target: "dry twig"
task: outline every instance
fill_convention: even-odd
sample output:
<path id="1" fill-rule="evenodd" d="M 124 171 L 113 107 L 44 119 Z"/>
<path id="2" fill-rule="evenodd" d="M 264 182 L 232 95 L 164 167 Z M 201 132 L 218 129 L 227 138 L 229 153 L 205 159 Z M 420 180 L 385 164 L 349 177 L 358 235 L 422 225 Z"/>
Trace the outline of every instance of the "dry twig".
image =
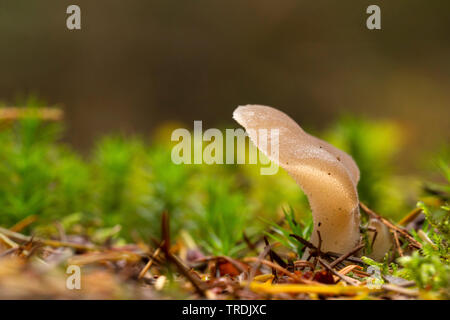
<path id="1" fill-rule="evenodd" d="M 409 242 L 410 244 L 418 249 L 422 249 L 422 245 L 411 236 L 407 230 L 401 228 L 396 226 L 367 207 L 367 206 L 360 202 L 360 206 L 362 210 L 371 216 L 379 220 L 383 223 L 389 228 L 398 232 L 404 236 Z"/>

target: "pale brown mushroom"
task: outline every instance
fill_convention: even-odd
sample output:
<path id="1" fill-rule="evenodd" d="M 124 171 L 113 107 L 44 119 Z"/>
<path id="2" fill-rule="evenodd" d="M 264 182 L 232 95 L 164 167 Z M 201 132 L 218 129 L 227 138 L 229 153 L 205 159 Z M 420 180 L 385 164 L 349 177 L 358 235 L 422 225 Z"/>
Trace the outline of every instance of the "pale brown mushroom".
<path id="1" fill-rule="evenodd" d="M 369 257 L 373 259 L 378 261 L 382 261 L 385 255 L 390 249 L 393 244 L 392 236 L 389 230 L 386 225 L 379 220 L 374 218 L 369 221 L 369 228 L 374 229 L 373 235 L 370 238 L 372 249 L 371 253 L 367 255 Z"/>
<path id="2" fill-rule="evenodd" d="M 252 142 L 270 159 L 286 170 L 295 180 L 307 196 L 311 207 L 314 224 L 314 228 L 311 241 L 316 247 L 319 243 L 318 230 L 322 238 L 321 251 L 331 251 L 344 254 L 355 248 L 360 242 L 360 223 L 359 202 L 356 186 L 359 180 L 359 169 L 351 156 L 329 144 L 303 131 L 297 123 L 284 113 L 271 107 L 256 105 L 239 106 L 233 113 L 233 118 L 246 129 Z M 259 129 L 278 130 L 278 158 L 273 157 L 272 153 L 267 152 L 265 146 L 272 144 L 271 135 L 267 135 L 267 144 L 262 145 L 258 138 Z"/>

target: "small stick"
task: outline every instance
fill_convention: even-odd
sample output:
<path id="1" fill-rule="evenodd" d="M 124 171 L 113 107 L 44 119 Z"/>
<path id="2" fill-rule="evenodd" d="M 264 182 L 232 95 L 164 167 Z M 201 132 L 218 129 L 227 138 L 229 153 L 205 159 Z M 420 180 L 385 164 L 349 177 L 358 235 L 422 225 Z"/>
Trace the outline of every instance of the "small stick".
<path id="1" fill-rule="evenodd" d="M 353 279 L 347 276 L 343 275 L 336 271 L 321 258 L 318 258 L 319 262 L 327 269 L 332 273 L 337 276 L 345 282 L 349 284 L 349 285 L 356 286 L 357 284 L 356 280 Z"/>
<path id="2" fill-rule="evenodd" d="M 370 246 L 371 250 L 373 250 L 373 247 L 378 234 L 378 232 L 375 228 L 374 233 Z"/>
<path id="3" fill-rule="evenodd" d="M 310 242 L 299 236 L 294 234 L 290 234 L 289 236 L 293 237 L 301 243 L 308 248 L 316 250 L 318 249 Z"/>
<path id="4" fill-rule="evenodd" d="M 270 255 L 273 260 L 281 266 L 285 268 L 287 268 L 288 265 L 287 264 L 275 251 L 271 249 L 269 252 Z"/>
<path id="5" fill-rule="evenodd" d="M 319 230 L 317 230 L 318 237 L 319 239 L 318 249 L 318 253 L 319 257 L 321 255 L 321 251 L 322 241 L 321 235 Z"/>
<path id="6" fill-rule="evenodd" d="M 422 211 L 422 209 L 420 208 L 415 208 L 401 219 L 398 223 L 398 225 L 405 226 L 409 223 L 413 221 Z"/>
<path id="7" fill-rule="evenodd" d="M 423 230 L 419 230 L 418 232 L 418 236 L 424 241 L 431 245 L 432 246 L 434 250 L 438 250 L 438 248 L 435 243 L 431 240 Z"/>
<path id="8" fill-rule="evenodd" d="M 192 284 L 198 293 L 202 297 L 206 297 L 206 293 L 202 282 L 198 281 L 198 279 L 193 277 L 189 270 L 173 255 L 170 252 L 170 225 L 169 216 L 166 210 L 162 215 L 161 223 L 163 243 L 162 248 L 167 260 L 175 265 L 181 274 L 183 274 Z"/>
<path id="9" fill-rule="evenodd" d="M 16 251 L 18 251 L 19 248 L 18 247 L 14 247 L 9 249 L 8 249 L 0 253 L 0 258 L 4 257 Z"/>
<path id="10" fill-rule="evenodd" d="M 271 268 L 272 270 L 272 274 L 274 277 L 275 281 L 277 281 L 278 280 L 277 273 L 275 268 Z M 274 259 L 271 248 L 269 248 L 269 253 L 270 261 L 273 262 L 274 260 Z M 271 246 L 270 245 L 268 240 L 266 236 L 264 236 L 264 240 L 267 247 Z"/>
<path id="11" fill-rule="evenodd" d="M 22 234 L 0 227 L 0 233 L 5 235 L 16 240 L 24 242 L 28 242 L 32 241 L 39 242 L 45 245 L 53 247 L 67 247 L 75 249 L 82 250 L 90 251 L 99 249 L 95 246 L 91 245 L 86 245 L 68 242 L 54 240 L 46 239 L 35 237 L 26 236 Z"/>
<path id="12" fill-rule="evenodd" d="M 269 252 L 270 257 L 272 262 L 274 261 L 284 268 L 288 267 L 287 266 L 286 262 L 273 250 L 272 249 L 276 244 L 280 244 L 278 243 L 274 243 L 271 248 Z M 268 244 L 268 240 L 266 236 L 264 236 L 264 241 L 267 246 Z"/>
<path id="13" fill-rule="evenodd" d="M 0 120 L 15 120 L 29 118 L 36 118 L 44 120 L 54 121 L 58 121 L 62 119 L 64 114 L 62 110 L 54 108 L 43 108 L 15 107 L 6 107 L 4 108 L 0 108 Z"/>
<path id="14" fill-rule="evenodd" d="M 249 249 L 254 252 L 257 253 L 257 249 L 256 247 L 251 241 L 248 237 L 244 231 L 243 233 L 243 238 Z"/>
<path id="15" fill-rule="evenodd" d="M 164 240 L 159 247 L 158 247 L 150 258 L 148 262 L 144 268 L 141 271 L 138 277 L 138 279 L 142 279 L 152 265 L 155 259 L 159 254 L 163 245 L 164 245 Z"/>
<path id="16" fill-rule="evenodd" d="M 194 278 L 189 270 L 173 255 L 169 252 L 165 252 L 166 257 L 168 261 L 172 262 L 177 267 L 181 274 L 185 276 L 192 284 L 201 297 L 206 297 L 205 289 L 203 288 L 203 284 L 196 278 Z"/>
<path id="17" fill-rule="evenodd" d="M 368 273 L 361 270 L 359 270 L 355 268 L 355 269 L 352 270 L 352 272 L 353 272 L 360 277 L 368 277 L 372 276 Z"/>
<path id="18" fill-rule="evenodd" d="M 408 231 L 405 230 L 396 226 L 367 207 L 367 206 L 360 202 L 359 204 L 362 210 L 373 217 L 377 218 L 378 219 L 391 229 L 392 229 L 398 232 L 408 239 L 408 240 L 411 244 L 412 245 L 417 248 L 420 249 L 422 248 L 422 245 L 411 236 Z"/>
<path id="19" fill-rule="evenodd" d="M 294 265 L 297 267 L 308 267 L 312 269 L 310 270 L 314 270 L 314 266 L 311 262 L 304 260 L 296 260 L 298 261 L 294 261 Z"/>
<path id="20" fill-rule="evenodd" d="M 261 263 L 276 269 L 282 273 L 292 278 L 300 283 L 307 284 L 317 284 L 317 282 L 305 279 L 302 278 L 280 266 L 267 260 L 261 260 Z M 258 258 L 254 257 L 249 257 L 242 259 L 245 261 L 253 262 L 258 260 Z"/>
<path id="21" fill-rule="evenodd" d="M 350 251 L 348 253 L 341 256 L 332 262 L 329 266 L 332 268 L 333 268 L 337 265 L 345 260 L 349 257 L 357 252 L 364 247 L 364 244 L 361 244 L 359 245 Z"/>
<path id="22" fill-rule="evenodd" d="M 350 256 L 345 259 L 345 260 L 350 262 L 358 264 L 363 264 L 361 265 L 367 264 L 359 258 L 352 256 Z M 341 255 L 341 254 L 329 251 L 324 255 L 326 255 L 337 258 L 343 255 Z"/>
<path id="23" fill-rule="evenodd" d="M 384 284 L 380 287 L 383 289 L 384 289 L 388 291 L 392 291 L 403 295 L 410 296 L 418 296 L 420 291 L 412 289 L 407 289 L 396 285 L 390 284 Z"/>
<path id="24" fill-rule="evenodd" d="M 11 248 L 17 248 L 20 246 L 8 237 L 5 235 L 1 233 L 0 234 L 0 240 L 10 247 Z"/>
<path id="25" fill-rule="evenodd" d="M 321 250 L 322 240 L 321 235 L 319 230 L 317 230 L 318 237 L 319 239 L 319 243 L 317 248 L 317 252 L 316 252 L 312 271 L 314 272 L 315 268 L 316 270 L 317 262 L 318 262 L 317 258 L 321 256 Z"/>
<path id="26" fill-rule="evenodd" d="M 337 272 L 343 275 L 347 275 L 348 273 L 352 272 L 356 273 L 357 271 L 362 269 L 362 267 L 358 265 L 348 265 Z M 368 273 L 367 276 L 370 276 Z"/>
<path id="27" fill-rule="evenodd" d="M 19 232 L 29 225 L 36 221 L 38 217 L 35 215 L 32 215 L 28 216 L 11 227 L 10 230 L 14 232 Z"/>
<path id="28" fill-rule="evenodd" d="M 401 258 L 403 256 L 403 252 L 400 245 L 399 239 L 397 234 L 398 233 L 394 231 L 393 233 L 394 237 L 397 250 Z"/>
<path id="29" fill-rule="evenodd" d="M 267 244 L 263 251 L 259 255 L 255 264 L 252 268 L 249 275 L 248 282 L 250 286 L 250 284 L 254 277 L 258 268 L 260 267 L 261 263 L 262 260 L 266 257 L 269 252 L 271 248 L 271 245 L 266 242 Z M 272 269 L 274 270 L 273 267 Z M 267 239 L 266 240 L 267 242 Z"/>

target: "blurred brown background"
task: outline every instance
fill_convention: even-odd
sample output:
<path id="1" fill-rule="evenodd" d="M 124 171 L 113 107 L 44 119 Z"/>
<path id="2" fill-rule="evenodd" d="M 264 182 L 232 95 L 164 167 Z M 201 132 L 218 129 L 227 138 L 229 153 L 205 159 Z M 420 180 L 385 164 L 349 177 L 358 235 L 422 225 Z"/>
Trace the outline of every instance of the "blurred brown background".
<path id="1" fill-rule="evenodd" d="M 232 110 L 239 104 L 256 103 L 275 106 L 287 112 L 305 127 L 323 128 L 341 114 L 347 112 L 397 120 L 408 129 L 411 147 L 431 150 L 450 139 L 450 1 L 397 0 L 385 1 L 216 0 L 175 0 L 127 1 L 0 0 L 0 100 L 13 101 L 18 94 L 34 92 L 52 104 L 59 103 L 65 106 L 69 128 L 68 138 L 76 147 L 87 148 L 100 133 L 121 130 L 148 133 L 158 124 L 170 120 L 180 120 L 191 126 L 194 119 L 205 120 L 204 127 L 231 123 Z M 82 31 L 66 30 L 66 9 L 69 4 L 79 4 L 82 12 Z M 366 30 L 366 7 L 371 4 L 379 4 L 382 12 L 382 31 Z"/>

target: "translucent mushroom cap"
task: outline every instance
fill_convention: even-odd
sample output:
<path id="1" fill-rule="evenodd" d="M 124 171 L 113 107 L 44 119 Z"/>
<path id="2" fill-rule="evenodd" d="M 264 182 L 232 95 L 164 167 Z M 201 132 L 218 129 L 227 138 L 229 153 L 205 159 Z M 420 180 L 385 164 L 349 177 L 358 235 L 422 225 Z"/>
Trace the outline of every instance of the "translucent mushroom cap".
<path id="1" fill-rule="evenodd" d="M 307 196 L 311 207 L 314 223 L 314 229 L 311 241 L 317 246 L 319 241 L 317 231 L 319 231 L 322 239 L 321 251 L 331 251 L 339 253 L 346 253 L 356 247 L 360 241 L 358 196 L 356 186 L 359 179 L 359 169 L 351 156 L 329 144 L 305 132 L 297 123 L 284 113 L 271 107 L 256 105 L 239 106 L 233 113 L 233 118 L 246 129 L 252 142 L 270 159 L 286 170 L 295 180 Z M 277 129 L 279 133 L 278 140 L 278 157 L 274 158 L 258 138 L 258 133 L 260 129 L 272 130 Z M 272 146 L 271 136 L 267 134 L 267 145 Z"/>

